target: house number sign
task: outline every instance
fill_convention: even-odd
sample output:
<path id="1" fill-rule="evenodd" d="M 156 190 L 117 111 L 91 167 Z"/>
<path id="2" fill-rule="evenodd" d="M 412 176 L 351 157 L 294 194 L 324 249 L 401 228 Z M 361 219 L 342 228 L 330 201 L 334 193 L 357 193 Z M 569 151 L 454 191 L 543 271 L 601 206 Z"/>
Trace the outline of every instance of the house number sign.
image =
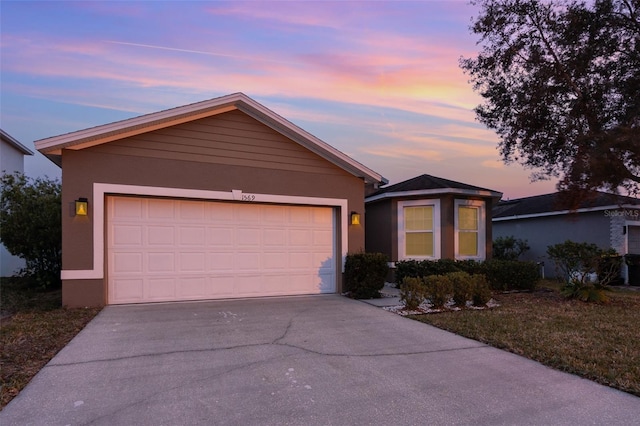
<path id="1" fill-rule="evenodd" d="M 256 196 L 252 194 L 242 194 L 241 201 L 251 202 L 256 200 Z"/>

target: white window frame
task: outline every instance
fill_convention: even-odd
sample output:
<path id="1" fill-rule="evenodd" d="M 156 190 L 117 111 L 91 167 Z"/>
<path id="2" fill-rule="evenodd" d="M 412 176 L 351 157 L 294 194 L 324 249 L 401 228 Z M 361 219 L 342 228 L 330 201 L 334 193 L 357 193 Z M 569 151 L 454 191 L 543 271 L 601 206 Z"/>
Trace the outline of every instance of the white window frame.
<path id="1" fill-rule="evenodd" d="M 456 199 L 454 202 L 454 214 L 455 218 L 454 223 L 454 243 L 455 251 L 454 255 L 456 260 L 474 260 L 481 261 L 486 259 L 486 205 L 484 201 L 476 200 Z M 459 252 L 459 206 L 469 206 L 478 208 L 478 256 L 462 256 Z"/>
<path id="2" fill-rule="evenodd" d="M 397 222 L 398 244 L 398 256 L 399 260 L 407 260 L 411 259 L 420 260 L 431 260 L 440 259 L 441 255 L 441 242 L 440 199 L 426 199 L 422 200 L 399 201 L 397 207 Z M 434 256 L 406 256 L 406 241 L 404 225 L 404 207 L 427 207 L 429 206 L 433 207 L 433 238 Z"/>

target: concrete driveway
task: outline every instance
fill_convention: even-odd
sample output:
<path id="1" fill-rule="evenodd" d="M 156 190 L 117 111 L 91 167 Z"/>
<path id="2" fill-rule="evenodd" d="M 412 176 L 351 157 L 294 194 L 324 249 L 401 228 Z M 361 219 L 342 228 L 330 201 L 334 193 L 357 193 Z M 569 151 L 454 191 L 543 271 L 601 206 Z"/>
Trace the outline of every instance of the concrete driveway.
<path id="1" fill-rule="evenodd" d="M 552 369 L 522 358 L 396 315 L 370 305 L 335 295 L 324 296 L 107 307 L 35 377 L 28 387 L 0 413 L 0 425 L 41 425 L 179 425 L 216 424 L 259 425 L 282 424 L 300 425 L 417 424 L 574 424 L 636 425 L 640 416 L 640 399 Z"/>

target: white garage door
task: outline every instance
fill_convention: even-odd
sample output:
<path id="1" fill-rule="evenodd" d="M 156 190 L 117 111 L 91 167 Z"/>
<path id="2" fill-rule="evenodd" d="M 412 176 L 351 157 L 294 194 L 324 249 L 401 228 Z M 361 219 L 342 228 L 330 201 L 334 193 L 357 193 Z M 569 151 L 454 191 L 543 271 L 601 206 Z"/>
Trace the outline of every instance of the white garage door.
<path id="1" fill-rule="evenodd" d="M 333 209 L 329 207 L 294 206 L 124 197 L 109 197 L 107 201 L 108 217 L 108 300 L 110 304 L 285 295 L 332 293 L 336 288 L 336 235 Z"/>

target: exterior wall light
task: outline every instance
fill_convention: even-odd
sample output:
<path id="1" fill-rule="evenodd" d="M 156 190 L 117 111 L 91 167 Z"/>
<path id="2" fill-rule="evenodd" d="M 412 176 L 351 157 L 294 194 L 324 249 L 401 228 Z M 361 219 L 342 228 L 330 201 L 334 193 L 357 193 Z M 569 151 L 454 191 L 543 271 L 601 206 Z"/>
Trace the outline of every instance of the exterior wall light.
<path id="1" fill-rule="evenodd" d="M 76 200 L 75 201 L 75 215 L 78 216 L 87 216 L 88 212 L 88 202 L 87 198 L 80 198 Z"/>
<path id="2" fill-rule="evenodd" d="M 354 211 L 352 211 L 350 215 L 351 223 L 351 225 L 360 225 L 360 214 Z"/>

